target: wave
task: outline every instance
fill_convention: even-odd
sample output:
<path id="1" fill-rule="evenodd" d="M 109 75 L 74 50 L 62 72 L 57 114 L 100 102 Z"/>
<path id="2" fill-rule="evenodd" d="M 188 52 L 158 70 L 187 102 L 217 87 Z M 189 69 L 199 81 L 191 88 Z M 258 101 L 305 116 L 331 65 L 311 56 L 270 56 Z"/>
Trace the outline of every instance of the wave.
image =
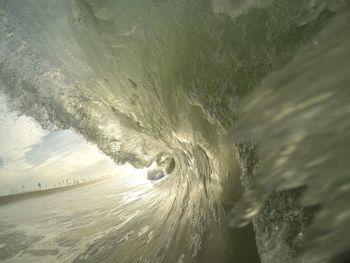
<path id="1" fill-rule="evenodd" d="M 349 7 L 346 1 L 232 1 L 112 1 L 75 0 L 71 1 L 36 0 L 32 1 L 1 1 L 0 6 L 0 68 L 1 92 L 5 93 L 13 109 L 34 118 L 44 127 L 50 129 L 73 128 L 119 164 L 129 163 L 138 168 L 150 167 L 155 161 L 160 168 L 148 173 L 151 179 L 163 179 L 154 191 L 160 195 L 149 200 L 145 209 L 156 207 L 157 215 L 148 215 L 155 221 L 150 230 L 155 237 L 143 249 L 136 245 L 114 253 L 121 262 L 173 262 L 245 262 L 238 249 L 230 251 L 239 232 L 232 232 L 227 225 L 242 226 L 253 222 L 254 230 L 247 231 L 248 247 L 254 253 L 255 236 L 261 262 L 326 262 L 346 249 L 349 241 L 346 234 L 349 214 L 344 201 L 349 198 L 346 157 L 349 150 L 346 119 L 348 111 L 348 72 L 350 48 L 347 30 Z M 137 221 L 130 220 L 128 228 L 132 229 Z M 327 229 L 328 236 L 321 235 Z"/>

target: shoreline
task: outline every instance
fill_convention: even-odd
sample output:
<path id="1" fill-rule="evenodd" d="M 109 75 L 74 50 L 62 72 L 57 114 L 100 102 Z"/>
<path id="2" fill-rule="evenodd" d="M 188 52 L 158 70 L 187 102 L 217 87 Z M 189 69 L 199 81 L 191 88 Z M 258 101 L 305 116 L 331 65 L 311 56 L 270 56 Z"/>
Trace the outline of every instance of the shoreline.
<path id="1" fill-rule="evenodd" d="M 2 206 L 16 202 L 17 202 L 33 198 L 37 198 L 61 192 L 72 190 L 81 187 L 86 186 L 105 180 L 109 179 L 115 175 L 108 175 L 101 178 L 91 181 L 83 183 L 78 184 L 74 184 L 66 186 L 47 189 L 41 190 L 32 191 L 21 193 L 10 195 L 0 196 L 0 206 Z"/>

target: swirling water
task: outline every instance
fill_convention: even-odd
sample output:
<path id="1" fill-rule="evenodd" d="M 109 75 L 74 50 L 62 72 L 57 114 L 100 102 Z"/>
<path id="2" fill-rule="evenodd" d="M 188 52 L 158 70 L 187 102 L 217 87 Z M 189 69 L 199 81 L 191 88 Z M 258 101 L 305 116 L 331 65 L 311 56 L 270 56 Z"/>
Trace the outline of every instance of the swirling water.
<path id="1" fill-rule="evenodd" d="M 279 0 L 232 1 L 226 0 L 135 0 L 131 1 L 91 0 L 57 1 L 53 0 L 9 1 L 1 0 L 0 5 L 0 70 L 1 90 L 7 97 L 13 109 L 33 117 L 44 127 L 50 129 L 73 128 L 117 163 L 129 163 L 142 170 L 156 161 L 161 170 L 149 175 L 151 179 L 165 176 L 156 184 L 144 189 L 143 199 L 121 209 L 116 201 L 115 211 L 122 213 L 144 210 L 121 224 L 116 220 L 106 232 L 110 237 L 102 236 L 91 240 L 90 248 L 83 253 L 83 261 L 130 262 L 256 262 L 257 258 L 239 254 L 243 245 L 250 251 L 246 255 L 253 255 L 255 239 L 261 262 L 328 262 L 347 250 L 349 243 L 349 186 L 347 157 L 349 152 L 348 122 L 350 37 L 347 31 L 350 13 L 348 1 L 322 0 L 295 1 Z M 242 232 L 228 228 L 247 225 L 252 221 L 255 228 Z M 141 226 L 149 241 L 134 237 Z M 118 244 L 120 233 L 128 234 L 125 243 Z M 102 249 L 106 243 L 114 243 L 107 249 Z M 122 183 L 117 191 L 123 192 Z"/>

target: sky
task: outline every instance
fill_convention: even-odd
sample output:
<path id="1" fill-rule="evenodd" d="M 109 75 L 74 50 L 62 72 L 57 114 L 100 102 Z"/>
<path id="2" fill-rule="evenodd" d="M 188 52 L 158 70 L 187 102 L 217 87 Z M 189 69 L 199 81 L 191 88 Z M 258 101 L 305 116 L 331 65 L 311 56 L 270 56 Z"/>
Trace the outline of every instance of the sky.
<path id="1" fill-rule="evenodd" d="M 84 138 L 73 130 L 46 131 L 33 118 L 26 116 L 22 116 L 15 112 L 11 112 L 8 108 L 6 99 L 4 95 L 0 94 L 0 196 L 10 194 L 13 189 L 18 192 L 38 190 L 38 182 L 44 187 L 50 188 L 58 185 L 58 181 L 80 179 L 97 178 L 105 175 L 116 174 L 125 171 L 125 167 L 115 165 L 113 161 L 98 150 L 97 146 L 87 142 Z"/>

